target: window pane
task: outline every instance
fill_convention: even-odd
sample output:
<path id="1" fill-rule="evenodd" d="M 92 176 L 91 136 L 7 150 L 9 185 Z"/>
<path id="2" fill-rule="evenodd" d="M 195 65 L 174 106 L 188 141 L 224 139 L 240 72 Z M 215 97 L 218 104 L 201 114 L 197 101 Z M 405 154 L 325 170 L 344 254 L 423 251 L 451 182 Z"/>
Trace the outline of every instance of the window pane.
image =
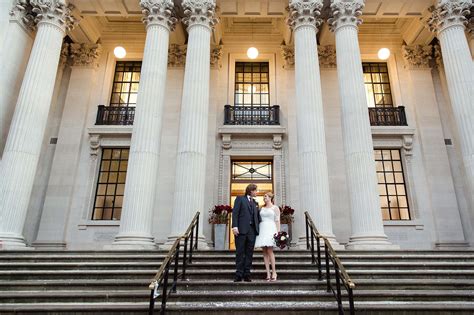
<path id="1" fill-rule="evenodd" d="M 386 63 L 363 63 L 364 80 L 365 84 L 368 104 L 368 107 L 380 107 L 393 106 L 393 102 L 391 94 L 389 76 L 387 72 L 387 68 Z"/>
<path id="2" fill-rule="evenodd" d="M 391 219 L 394 220 L 400 220 L 399 211 L 398 209 L 391 209 L 390 211 L 391 215 Z"/>
<path id="3" fill-rule="evenodd" d="M 382 216 L 383 220 L 390 220 L 390 218 L 389 209 L 387 208 L 382 208 Z"/>
<path id="4" fill-rule="evenodd" d="M 399 209 L 400 213 L 400 219 L 403 220 L 410 220 L 410 216 L 409 213 L 408 208 L 401 208 Z"/>

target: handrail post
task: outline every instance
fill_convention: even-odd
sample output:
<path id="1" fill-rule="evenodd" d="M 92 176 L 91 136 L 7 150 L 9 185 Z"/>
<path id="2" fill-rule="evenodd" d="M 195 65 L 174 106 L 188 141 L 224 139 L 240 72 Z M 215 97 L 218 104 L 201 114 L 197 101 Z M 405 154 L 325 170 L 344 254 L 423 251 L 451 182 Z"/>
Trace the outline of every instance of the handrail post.
<path id="1" fill-rule="evenodd" d="M 307 213 L 305 213 L 305 217 L 306 229 L 306 246 L 308 250 L 310 248 L 309 243 L 309 225 Z"/>
<path id="2" fill-rule="evenodd" d="M 326 272 L 326 276 L 327 288 L 327 292 L 331 292 L 330 274 L 329 256 L 328 250 L 328 246 L 325 246 L 325 254 Z"/>
<path id="3" fill-rule="evenodd" d="M 153 289 L 151 289 L 150 297 L 149 310 L 149 315 L 153 315 L 154 313 L 155 298 L 154 295 L 155 290 Z"/>
<path id="4" fill-rule="evenodd" d="M 353 291 L 351 287 L 349 287 L 347 291 L 348 291 L 349 307 L 349 311 L 350 315 L 355 315 L 354 301 L 353 296 Z"/>
<path id="5" fill-rule="evenodd" d="M 184 281 L 185 277 L 187 261 L 187 249 L 188 237 L 185 237 L 184 240 L 184 244 L 183 261 L 183 265 L 182 278 Z"/>
<path id="6" fill-rule="evenodd" d="M 318 280 L 322 280 L 322 275 L 321 258 L 320 241 L 320 239 L 319 234 L 316 239 L 317 241 L 317 257 L 318 271 Z"/>
<path id="7" fill-rule="evenodd" d="M 192 260 L 193 248 L 194 247 L 193 243 L 194 239 L 194 234 L 192 230 L 190 236 L 190 241 L 189 258 L 189 264 L 192 264 Z"/>
<path id="8" fill-rule="evenodd" d="M 176 288 L 178 279 L 179 265 L 179 259 L 180 243 L 178 243 L 176 252 L 175 257 L 174 275 L 173 281 L 172 292 L 175 293 L 176 293 Z"/>
<path id="9" fill-rule="evenodd" d="M 336 296 L 338 305 L 339 313 L 341 315 L 345 314 L 344 313 L 343 307 L 342 304 L 341 292 L 340 275 L 339 268 L 337 264 L 335 264 L 334 267 L 335 271 L 336 285 Z"/>
<path id="10" fill-rule="evenodd" d="M 310 228 L 311 228 L 311 252 L 312 260 L 312 264 L 315 264 L 315 260 L 314 245 L 314 233 L 312 225 Z"/>
<path id="11" fill-rule="evenodd" d="M 195 246 L 195 250 L 199 249 L 198 248 L 198 244 L 199 228 L 199 220 L 200 214 L 199 212 L 197 216 L 196 220 L 197 218 L 196 227 L 196 232 L 195 239 L 196 237 Z"/>
<path id="12" fill-rule="evenodd" d="M 168 262 L 165 269 L 165 272 L 163 280 L 163 287 L 162 300 L 160 314 L 163 315 L 165 314 L 166 305 L 167 295 L 168 278 L 169 274 L 169 262 Z"/>

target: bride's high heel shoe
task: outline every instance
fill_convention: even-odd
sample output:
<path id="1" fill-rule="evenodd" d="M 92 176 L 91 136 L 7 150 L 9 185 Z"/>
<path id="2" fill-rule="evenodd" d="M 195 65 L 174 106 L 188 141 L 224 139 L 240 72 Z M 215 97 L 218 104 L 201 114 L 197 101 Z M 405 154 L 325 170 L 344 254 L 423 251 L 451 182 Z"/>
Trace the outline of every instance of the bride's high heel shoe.
<path id="1" fill-rule="evenodd" d="M 271 281 L 276 281 L 277 279 L 277 274 L 274 274 L 276 275 L 269 280 Z"/>

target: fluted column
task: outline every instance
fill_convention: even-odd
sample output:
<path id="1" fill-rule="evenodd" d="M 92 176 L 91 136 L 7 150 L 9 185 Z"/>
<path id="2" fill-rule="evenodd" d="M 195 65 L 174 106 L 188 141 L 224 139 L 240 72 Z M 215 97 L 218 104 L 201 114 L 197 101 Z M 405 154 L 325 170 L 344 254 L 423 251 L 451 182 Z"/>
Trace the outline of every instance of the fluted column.
<path id="1" fill-rule="evenodd" d="M 362 249 L 371 249 L 380 247 L 384 248 L 390 245 L 384 231 L 378 192 L 371 129 L 367 109 L 367 102 L 363 78 L 362 64 L 358 40 L 358 26 L 362 21 L 358 18 L 362 13 L 364 5 L 364 0 L 331 0 L 331 6 L 332 16 L 329 20 L 332 29 L 335 33 L 336 41 L 338 78 L 341 103 L 343 137 L 346 171 L 346 175 L 350 201 L 352 234 L 347 248 Z"/>
<path id="2" fill-rule="evenodd" d="M 33 9 L 31 5 L 25 0 L 6 1 L 14 4 L 6 8 L 4 3 L 0 6 L 0 10 L 5 10 L 8 18 L 5 22 L 1 20 L 0 31 L 0 59 L 4 62 L 0 62 L 0 161 L 1 161 L 9 130 L 17 101 L 18 94 L 28 61 L 29 56 L 33 42 L 33 36 L 36 26 Z"/>
<path id="3" fill-rule="evenodd" d="M 295 51 L 295 87 L 297 114 L 297 135 L 300 171 L 299 179 L 300 195 L 300 205 L 301 209 L 310 213 L 320 233 L 336 242 L 332 229 L 332 225 L 330 201 L 328 172 L 324 123 L 324 118 L 319 65 L 316 38 L 317 31 L 321 23 L 320 12 L 323 6 L 323 0 L 290 0 L 290 17 L 288 21 L 294 31 Z M 301 231 L 301 237 L 304 237 L 304 231 Z"/>
<path id="4" fill-rule="evenodd" d="M 0 248 L 6 249 L 26 246 L 22 233 L 29 200 L 31 193 L 44 134 L 57 71 L 63 38 L 67 29 L 71 27 L 73 20 L 70 14 L 70 9 L 64 0 L 53 0 L 46 2 L 39 0 L 31 0 L 38 24 L 38 29 L 19 95 L 5 149 L 0 172 Z"/>
<path id="5" fill-rule="evenodd" d="M 474 66 L 465 33 L 466 16 L 470 14 L 470 10 L 473 6 L 472 0 L 439 0 L 438 4 L 429 22 L 431 30 L 437 32 L 440 43 L 450 98 L 456 123 L 458 129 L 469 195 L 471 207 L 474 206 L 474 111 L 473 98 L 474 100 Z"/>
<path id="6" fill-rule="evenodd" d="M 181 108 L 176 170 L 176 177 L 170 239 L 183 234 L 197 210 L 201 212 L 201 219 L 208 212 L 204 206 L 206 170 L 206 164 L 208 121 L 209 93 L 210 63 L 210 39 L 212 28 L 216 22 L 215 15 L 215 2 L 211 0 L 183 0 L 182 4 L 185 15 L 184 22 L 187 26 L 189 36 L 188 41 Z"/>
<path id="7" fill-rule="evenodd" d="M 173 10 L 173 0 L 141 0 L 140 4 L 144 13 L 147 33 L 134 122 L 124 196 L 124 203 L 119 233 L 115 238 L 114 247 L 149 248 L 155 247 L 152 231 L 153 214 L 158 208 L 155 198 L 156 193 L 163 113 L 166 82 L 169 35 L 176 21 Z"/>

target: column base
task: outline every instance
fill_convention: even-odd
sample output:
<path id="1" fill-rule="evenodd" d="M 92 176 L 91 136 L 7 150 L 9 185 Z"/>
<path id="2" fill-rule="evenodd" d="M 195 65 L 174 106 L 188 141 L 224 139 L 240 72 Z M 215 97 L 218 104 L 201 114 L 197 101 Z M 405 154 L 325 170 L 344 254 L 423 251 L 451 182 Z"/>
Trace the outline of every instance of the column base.
<path id="1" fill-rule="evenodd" d="M 203 235 L 199 235 L 198 238 L 198 250 L 209 250 L 213 249 L 207 242 L 205 237 Z M 172 246 L 177 238 L 177 236 L 169 236 L 165 243 L 159 246 L 160 249 L 163 250 L 167 250 L 171 249 Z M 180 244 L 184 245 L 184 241 Z"/>
<path id="2" fill-rule="evenodd" d="M 115 238 L 114 243 L 106 245 L 102 248 L 105 250 L 157 250 L 158 246 L 156 245 L 152 236 L 147 236 L 117 235 Z"/>
<path id="3" fill-rule="evenodd" d="M 339 244 L 339 243 L 335 238 L 335 236 L 331 236 L 333 237 L 327 237 L 333 249 L 337 251 L 344 250 L 346 250 L 345 249 L 344 245 Z M 295 249 L 307 249 L 306 240 L 306 236 L 303 236 L 299 237 L 295 247 L 297 248 Z M 324 242 L 321 242 L 321 247 L 324 247 Z M 315 247 L 316 245 L 316 239 L 315 241 Z"/>
<path id="4" fill-rule="evenodd" d="M 349 241 L 349 242 L 346 246 L 346 250 L 399 250 L 401 246 L 394 244 L 390 243 L 385 235 L 383 236 L 352 236 Z"/>
<path id="5" fill-rule="evenodd" d="M 0 250 L 34 250 L 34 248 L 30 247 L 28 247 L 23 236 L 18 234 L 8 233 L 0 233 Z"/>
<path id="6" fill-rule="evenodd" d="M 38 240 L 34 242 L 33 242 L 32 246 L 38 249 L 55 250 L 65 250 L 67 249 L 67 245 L 66 242 L 52 241 L 44 241 Z"/>

